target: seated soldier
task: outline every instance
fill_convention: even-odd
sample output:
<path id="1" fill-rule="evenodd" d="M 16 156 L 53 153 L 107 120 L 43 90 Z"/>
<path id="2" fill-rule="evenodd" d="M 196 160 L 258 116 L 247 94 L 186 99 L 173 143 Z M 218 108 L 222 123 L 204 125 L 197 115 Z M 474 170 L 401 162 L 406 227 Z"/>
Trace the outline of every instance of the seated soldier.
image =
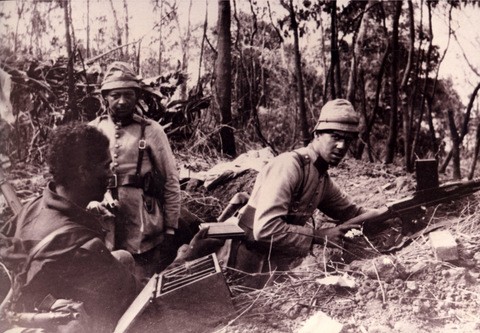
<path id="1" fill-rule="evenodd" d="M 9 257 L 16 261 L 23 253 L 27 257 L 43 245 L 29 265 L 24 264 L 20 270 L 15 271 L 15 266 L 10 266 L 14 273 L 13 294 L 10 310 L 18 312 L 33 312 L 40 308 L 47 310 L 67 300 L 82 302 L 88 321 L 81 323 L 86 326 L 68 328 L 63 331 L 72 332 L 112 332 L 118 320 L 135 298 L 142 286 L 138 283 L 131 270 L 109 252 L 103 241 L 105 233 L 97 216 L 86 210 L 87 203 L 94 200 L 102 200 L 111 173 L 110 168 L 111 161 L 108 138 L 93 127 L 82 124 L 72 124 L 59 127 L 51 137 L 47 161 L 53 180 L 45 189 L 42 196 L 27 204 L 18 215 L 10 220 L 3 232 L 7 236 L 14 236 L 13 247 L 0 251 L 0 256 L 3 262 L 8 263 Z M 189 247 L 175 261 L 197 258 L 196 254 L 203 254 L 202 250 L 195 251 L 210 242 L 202 239 L 206 234 L 202 231 L 196 235 Z M 124 250 L 123 257 L 129 257 L 133 265 L 133 258 Z"/>

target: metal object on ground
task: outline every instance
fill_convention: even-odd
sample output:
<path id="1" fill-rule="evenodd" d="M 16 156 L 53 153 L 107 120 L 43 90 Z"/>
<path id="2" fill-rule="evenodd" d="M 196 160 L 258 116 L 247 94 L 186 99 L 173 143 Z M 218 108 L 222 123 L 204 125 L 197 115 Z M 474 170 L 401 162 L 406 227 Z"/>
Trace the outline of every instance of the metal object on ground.
<path id="1" fill-rule="evenodd" d="M 417 160 L 415 164 L 417 187 L 416 189 L 417 191 L 440 187 L 439 186 L 438 171 L 438 164 L 437 160 L 433 159 L 424 159 L 420 160 Z"/>
<path id="2" fill-rule="evenodd" d="M 157 332 L 173 333 L 204 332 L 213 331 L 215 327 L 223 320 L 228 318 L 234 311 L 229 290 L 215 254 L 211 254 L 205 257 L 192 261 L 153 276 L 119 321 L 114 333 Z"/>

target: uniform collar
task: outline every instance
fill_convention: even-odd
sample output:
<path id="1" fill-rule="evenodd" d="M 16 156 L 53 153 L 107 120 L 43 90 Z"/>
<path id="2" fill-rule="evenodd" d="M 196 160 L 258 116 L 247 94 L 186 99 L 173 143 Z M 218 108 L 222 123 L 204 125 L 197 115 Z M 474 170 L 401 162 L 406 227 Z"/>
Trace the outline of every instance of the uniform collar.
<path id="1" fill-rule="evenodd" d="M 328 163 L 319 155 L 318 155 L 317 159 L 313 162 L 314 165 L 320 173 L 326 173 L 329 167 Z"/>
<path id="2" fill-rule="evenodd" d="M 111 120 L 113 122 L 122 126 L 127 126 L 133 123 L 138 123 L 145 122 L 146 127 L 147 126 L 150 125 L 147 121 L 146 123 L 144 117 L 136 113 L 133 113 L 131 117 L 124 119 L 116 118 L 114 117 L 110 114 L 108 114 L 108 116 Z"/>
<path id="3" fill-rule="evenodd" d="M 304 149 L 308 149 L 309 153 L 314 165 L 320 173 L 324 173 L 328 171 L 329 166 L 327 162 L 318 154 L 314 151 L 311 144 L 310 144 Z"/>
<path id="4" fill-rule="evenodd" d="M 43 199 L 46 207 L 60 212 L 66 216 L 70 217 L 72 221 L 89 229 L 103 236 L 104 231 L 101 226 L 101 224 L 98 220 L 96 216 L 88 212 L 86 209 L 79 206 L 65 198 L 56 193 L 55 189 L 56 185 L 52 182 L 49 182 L 43 193 Z"/>
<path id="5" fill-rule="evenodd" d="M 127 118 L 117 118 L 112 115 L 109 115 L 109 116 L 114 123 L 123 126 L 127 126 L 133 123 L 134 121 L 133 115 Z"/>

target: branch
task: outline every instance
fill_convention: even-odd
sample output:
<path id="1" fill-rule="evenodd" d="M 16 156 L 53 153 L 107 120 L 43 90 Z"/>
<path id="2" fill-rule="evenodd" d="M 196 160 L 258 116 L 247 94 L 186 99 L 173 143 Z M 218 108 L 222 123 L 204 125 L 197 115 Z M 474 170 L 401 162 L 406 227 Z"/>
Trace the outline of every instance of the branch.
<path id="1" fill-rule="evenodd" d="M 474 67 L 468 59 L 465 52 L 463 48 L 458 40 L 457 35 L 456 37 L 455 31 L 452 31 L 452 34 L 457 42 L 457 43 L 460 48 L 462 52 L 462 54 L 465 60 L 472 71 L 478 76 L 480 76 L 480 74 L 478 70 Z"/>

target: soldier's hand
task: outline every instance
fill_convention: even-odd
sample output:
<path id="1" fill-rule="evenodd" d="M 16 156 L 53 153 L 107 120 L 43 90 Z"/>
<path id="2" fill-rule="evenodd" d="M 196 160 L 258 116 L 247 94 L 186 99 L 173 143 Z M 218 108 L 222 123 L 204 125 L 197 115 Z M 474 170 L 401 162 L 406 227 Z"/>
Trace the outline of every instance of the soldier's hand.
<path id="1" fill-rule="evenodd" d="M 203 228 L 198 231 L 189 244 L 189 248 L 185 252 L 185 256 L 186 260 L 191 260 L 202 257 L 209 254 L 214 252 L 220 248 L 224 244 L 224 240 L 213 238 L 207 236 L 208 232 L 208 228 Z"/>
<path id="2" fill-rule="evenodd" d="M 351 225 L 339 225 L 335 227 L 330 228 L 318 229 L 314 230 L 314 243 L 317 244 L 328 245 L 328 243 L 332 243 L 335 245 L 341 245 L 343 237 L 344 237 L 346 232 L 351 229 L 360 227 L 359 225 L 355 225 L 349 224 Z"/>
<path id="3" fill-rule="evenodd" d="M 87 206 L 87 210 L 93 214 L 97 215 L 105 219 L 108 218 L 113 218 L 116 216 L 108 210 L 102 202 L 95 201 L 91 201 Z"/>

